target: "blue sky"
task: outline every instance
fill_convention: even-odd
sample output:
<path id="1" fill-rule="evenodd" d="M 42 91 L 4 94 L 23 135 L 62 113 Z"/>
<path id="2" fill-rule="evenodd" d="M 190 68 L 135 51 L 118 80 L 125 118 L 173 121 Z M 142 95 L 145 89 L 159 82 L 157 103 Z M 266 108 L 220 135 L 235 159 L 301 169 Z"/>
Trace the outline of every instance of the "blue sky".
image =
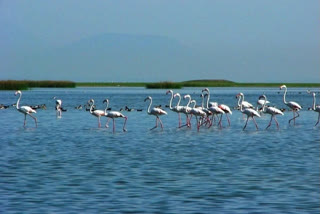
<path id="1" fill-rule="evenodd" d="M 0 5 L 0 27 L 7 30 L 0 32 L 0 79 L 63 79 L 77 81 L 180 81 L 195 79 L 226 79 L 239 82 L 320 82 L 320 0 L 270 0 L 266 1 L 252 0 L 221 0 L 185 1 L 165 0 L 158 1 L 142 0 L 115 1 L 81 0 L 37 0 L 29 1 L 1 0 Z"/>

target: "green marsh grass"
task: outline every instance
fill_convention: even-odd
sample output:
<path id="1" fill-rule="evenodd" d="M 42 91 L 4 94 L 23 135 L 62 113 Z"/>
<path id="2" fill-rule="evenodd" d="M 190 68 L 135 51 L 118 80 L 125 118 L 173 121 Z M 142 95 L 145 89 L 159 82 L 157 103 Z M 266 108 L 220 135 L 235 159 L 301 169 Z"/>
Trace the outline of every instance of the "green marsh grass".
<path id="1" fill-rule="evenodd" d="M 53 81 L 45 80 L 41 81 L 27 80 L 1 80 L 0 83 L 0 90 L 26 90 L 30 88 L 40 87 L 47 88 L 72 88 L 76 87 L 76 83 L 71 81 Z"/>

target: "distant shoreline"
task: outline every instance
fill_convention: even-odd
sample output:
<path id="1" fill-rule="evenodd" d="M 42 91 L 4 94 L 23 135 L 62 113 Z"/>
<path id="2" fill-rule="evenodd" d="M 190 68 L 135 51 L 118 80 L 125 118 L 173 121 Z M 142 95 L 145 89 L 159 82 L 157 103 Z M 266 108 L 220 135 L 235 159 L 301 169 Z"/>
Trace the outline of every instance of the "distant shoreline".
<path id="1" fill-rule="evenodd" d="M 87 87 L 144 87 L 148 89 L 178 89 L 186 87 L 278 87 L 284 84 L 290 87 L 307 87 L 311 88 L 320 87 L 320 83 L 256 83 L 241 83 L 225 80 L 195 80 L 179 82 L 172 82 L 168 81 L 160 82 L 83 82 L 61 81 L 51 81 L 45 80 L 41 81 L 29 80 L 0 80 L 0 90 L 26 90 L 30 88 L 64 88 Z"/>

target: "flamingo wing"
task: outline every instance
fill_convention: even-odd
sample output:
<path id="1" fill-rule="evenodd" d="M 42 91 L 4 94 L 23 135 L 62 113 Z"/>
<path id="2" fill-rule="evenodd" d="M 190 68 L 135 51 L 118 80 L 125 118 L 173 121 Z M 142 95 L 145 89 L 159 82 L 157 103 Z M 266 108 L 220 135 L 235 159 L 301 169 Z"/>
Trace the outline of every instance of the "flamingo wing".
<path id="1" fill-rule="evenodd" d="M 220 104 L 218 107 L 224 111 L 226 113 L 232 114 L 232 112 L 229 106 L 228 106 L 224 104 Z"/>
<path id="2" fill-rule="evenodd" d="M 93 113 L 93 115 L 98 116 L 96 117 L 100 116 L 104 116 L 105 115 L 105 111 L 101 110 L 94 110 Z"/>
<path id="3" fill-rule="evenodd" d="M 159 108 L 154 108 L 152 109 L 151 110 L 151 114 L 158 115 L 167 115 L 167 112 Z"/>
<path id="4" fill-rule="evenodd" d="M 21 106 L 20 109 L 21 111 L 27 114 L 34 113 L 36 113 L 36 111 L 30 107 L 28 106 Z"/>
<path id="5" fill-rule="evenodd" d="M 268 113 L 274 115 L 278 114 L 283 115 L 284 115 L 282 111 L 274 107 L 270 107 L 266 108 L 266 113 Z"/>
<path id="6" fill-rule="evenodd" d="M 255 116 L 260 117 L 260 114 L 256 111 L 254 109 L 248 108 L 246 109 L 242 112 L 248 116 Z"/>
<path id="7" fill-rule="evenodd" d="M 292 101 L 290 101 L 289 103 L 288 101 L 288 106 L 293 109 L 295 110 L 299 110 L 303 108 L 297 103 Z"/>
<path id="8" fill-rule="evenodd" d="M 122 113 L 115 111 L 111 111 L 107 113 L 107 117 L 116 118 L 121 117 L 125 117 Z"/>

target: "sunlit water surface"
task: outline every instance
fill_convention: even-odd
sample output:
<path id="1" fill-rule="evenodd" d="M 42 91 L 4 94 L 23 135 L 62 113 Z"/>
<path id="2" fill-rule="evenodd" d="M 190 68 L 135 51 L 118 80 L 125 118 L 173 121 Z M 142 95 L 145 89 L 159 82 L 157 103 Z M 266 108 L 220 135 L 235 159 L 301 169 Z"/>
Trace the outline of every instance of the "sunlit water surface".
<path id="1" fill-rule="evenodd" d="M 1 131 L 0 142 L 0 213 L 167 213 L 320 213 L 319 145 L 320 139 L 319 130 L 320 125 L 314 127 L 318 114 L 307 109 L 312 106 L 312 96 L 303 88 L 289 89 L 287 100 L 293 100 L 301 104 L 303 108 L 295 126 L 288 125 L 288 121 L 292 116 L 292 112 L 285 111 L 285 115 L 277 117 L 280 124 L 280 131 L 274 124 L 267 130 L 265 130 L 271 116 L 265 115 L 257 119 L 259 130 L 255 130 L 254 124 L 250 120 L 246 131 L 241 131 L 245 121 L 239 111 L 233 110 L 230 128 L 224 118 L 222 130 L 215 125 L 209 129 L 202 126 L 198 133 L 193 119 L 191 129 L 185 127 L 178 130 L 178 115 L 166 108 L 168 115 L 161 117 L 165 129 L 148 130 L 155 125 L 155 117 L 146 114 L 147 103 L 143 102 L 145 96 L 152 96 L 154 105 L 168 105 L 170 96 L 165 94 L 166 90 L 147 90 L 143 88 L 78 88 L 74 89 L 35 89 L 23 92 L 21 105 L 47 104 L 47 110 L 37 110 L 38 128 L 34 128 L 34 121 L 27 117 L 27 126 L 23 129 L 23 115 L 13 107 L 0 111 Z M 211 88 L 211 100 L 234 107 L 237 102 L 235 95 L 240 92 L 244 93 L 247 101 L 255 104 L 258 97 L 264 92 L 273 105 L 283 109 L 282 94 L 278 88 Z M 143 111 L 121 112 L 128 117 L 127 132 L 122 132 L 123 119 L 116 119 L 116 133 L 112 134 L 112 125 L 108 128 L 98 128 L 97 118 L 92 116 L 88 111 L 74 109 L 74 106 L 83 105 L 91 98 L 95 99 L 98 110 L 106 108 L 102 102 L 105 98 L 109 98 L 111 110 L 118 110 L 126 105 L 130 108 L 143 109 Z M 2 91 L 0 95 L 0 104 L 14 104 L 18 98 L 14 96 L 14 91 Z M 201 88 L 187 88 L 174 91 L 183 94 L 189 94 L 201 104 Z M 61 119 L 56 119 L 54 95 L 62 100 L 67 112 L 63 112 Z M 106 118 L 102 118 L 102 126 L 106 123 Z M 182 100 L 184 106 L 186 101 Z"/>

